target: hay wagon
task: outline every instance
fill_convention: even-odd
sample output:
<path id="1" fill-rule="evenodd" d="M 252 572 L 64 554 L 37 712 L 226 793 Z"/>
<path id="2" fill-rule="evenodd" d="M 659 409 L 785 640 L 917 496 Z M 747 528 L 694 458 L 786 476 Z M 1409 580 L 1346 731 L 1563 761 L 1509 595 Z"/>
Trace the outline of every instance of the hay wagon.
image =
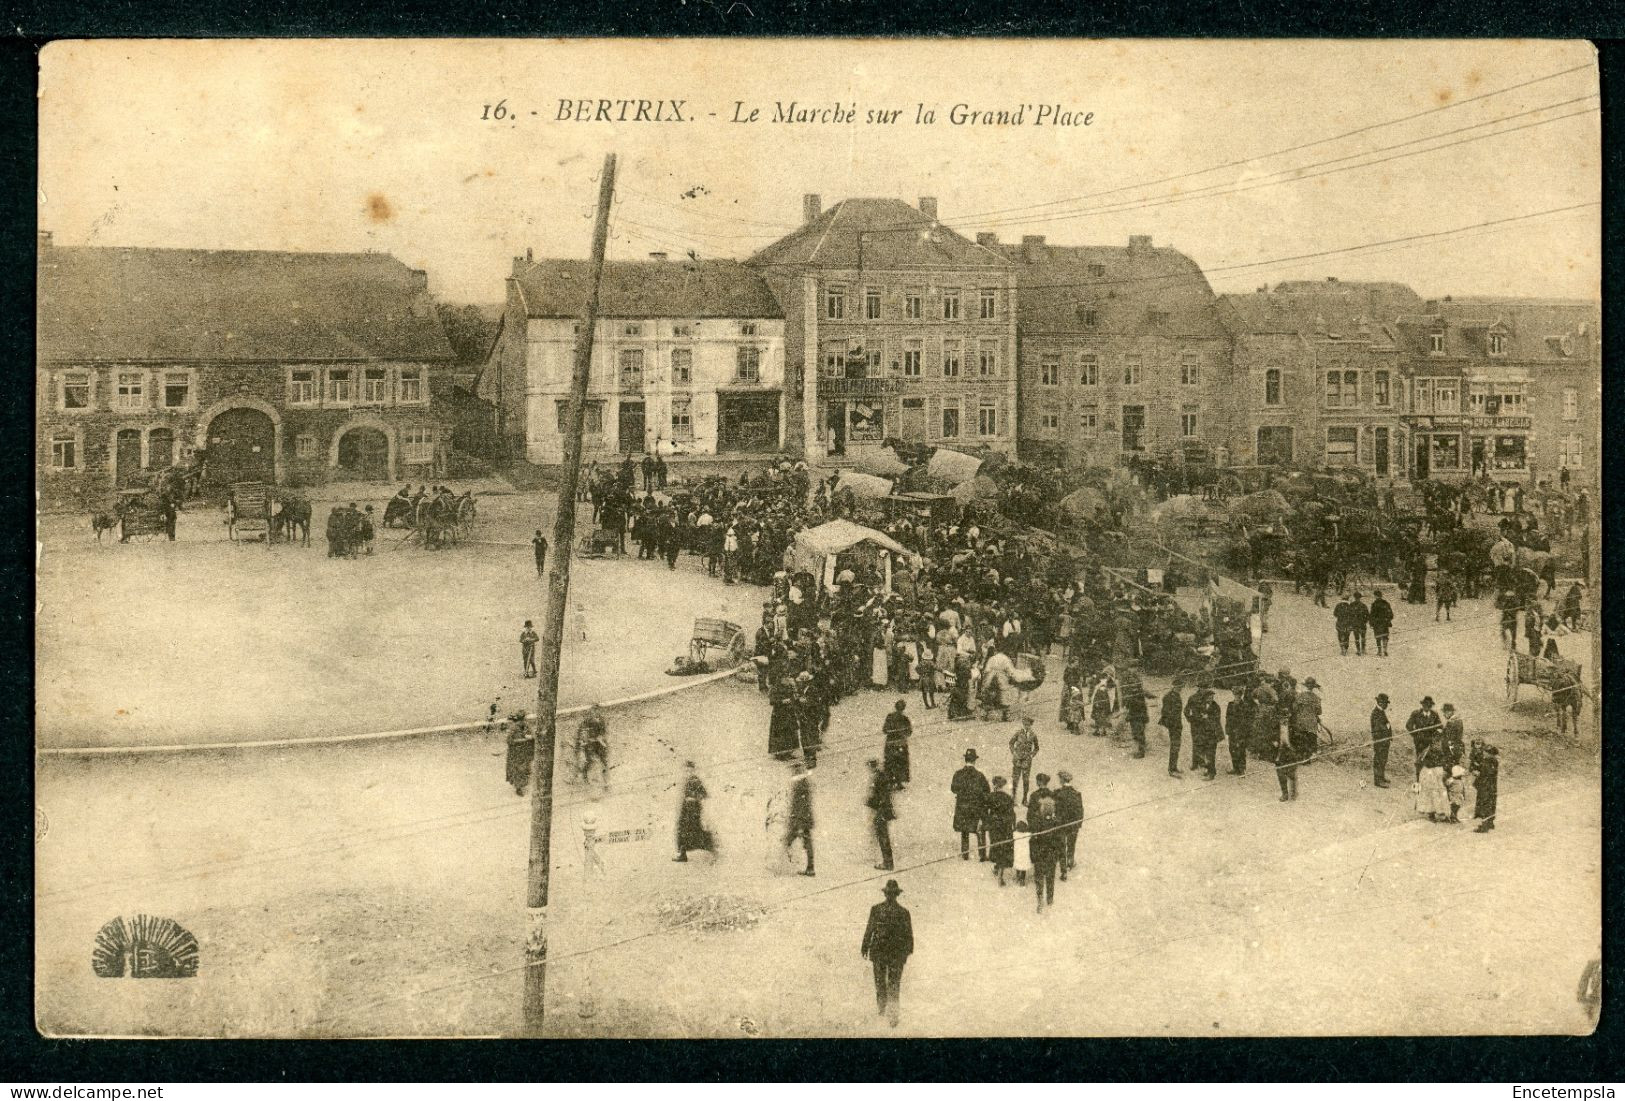
<path id="1" fill-rule="evenodd" d="M 230 514 L 228 520 L 228 535 L 234 541 L 239 539 L 262 540 L 269 546 L 271 538 L 272 502 L 270 487 L 265 482 L 237 482 L 230 485 Z"/>
<path id="2" fill-rule="evenodd" d="M 1531 685 L 1543 692 L 1550 698 L 1556 690 L 1561 689 L 1566 683 L 1581 684 L 1581 668 L 1578 662 L 1562 659 L 1550 660 L 1534 655 L 1512 651 L 1509 656 L 1506 674 L 1506 696 L 1508 704 L 1516 703 L 1521 685 Z"/>

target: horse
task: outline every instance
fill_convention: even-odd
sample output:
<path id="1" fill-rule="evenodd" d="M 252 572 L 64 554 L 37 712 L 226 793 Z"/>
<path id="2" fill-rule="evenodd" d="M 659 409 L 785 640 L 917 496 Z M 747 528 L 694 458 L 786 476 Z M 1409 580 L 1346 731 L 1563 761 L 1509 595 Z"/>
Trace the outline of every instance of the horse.
<path id="1" fill-rule="evenodd" d="M 91 514 L 91 523 L 96 540 L 100 544 L 103 532 L 115 532 L 122 521 L 115 511 L 104 511 Z"/>
<path id="2" fill-rule="evenodd" d="M 424 499 L 418 503 L 412 525 L 421 533 L 425 547 L 436 548 L 447 542 L 456 544 L 458 536 L 458 499 L 447 495 Z"/>
<path id="3" fill-rule="evenodd" d="M 277 510 L 271 521 L 271 536 L 272 540 L 283 539 L 291 543 L 297 540 L 308 548 L 312 510 L 309 501 L 299 497 L 287 497 L 279 500 Z"/>

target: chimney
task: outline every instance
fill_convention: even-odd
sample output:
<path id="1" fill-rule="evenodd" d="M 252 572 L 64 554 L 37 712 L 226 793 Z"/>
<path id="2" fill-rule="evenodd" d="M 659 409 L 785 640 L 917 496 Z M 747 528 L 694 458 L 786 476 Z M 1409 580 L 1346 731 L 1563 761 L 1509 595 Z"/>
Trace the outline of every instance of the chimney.
<path id="1" fill-rule="evenodd" d="M 934 197 L 921 197 L 918 201 L 918 206 L 921 212 L 934 223 L 938 220 L 938 214 L 937 199 Z"/>
<path id="2" fill-rule="evenodd" d="M 978 232 L 976 235 L 976 242 L 979 246 L 988 247 L 993 247 L 998 245 L 999 241 L 997 233 L 991 232 Z"/>
<path id="3" fill-rule="evenodd" d="M 1131 235 L 1129 238 L 1128 249 L 1130 253 L 1139 253 L 1149 251 L 1152 246 L 1152 237 L 1149 235 Z"/>
<path id="4" fill-rule="evenodd" d="M 427 293 L 428 288 L 428 278 L 426 269 L 409 269 L 413 285 L 416 290 Z"/>
<path id="5" fill-rule="evenodd" d="M 1334 284 L 1338 283 L 1337 277 L 1333 276 L 1327 276 L 1325 281 L 1329 284 Z"/>
<path id="6" fill-rule="evenodd" d="M 1042 235 L 1024 235 L 1021 240 L 1021 248 L 1023 259 L 1030 262 L 1044 249 L 1046 237 Z"/>
<path id="7" fill-rule="evenodd" d="M 657 262 L 664 262 L 668 260 L 668 253 L 664 251 L 651 251 L 649 254 L 650 259 Z"/>
<path id="8" fill-rule="evenodd" d="M 818 194 L 806 193 L 803 200 L 803 215 L 804 223 L 809 223 L 817 219 L 821 213 L 821 198 Z"/>
<path id="9" fill-rule="evenodd" d="M 533 250 L 527 246 L 526 254 L 525 258 L 527 263 L 532 262 L 533 260 Z"/>

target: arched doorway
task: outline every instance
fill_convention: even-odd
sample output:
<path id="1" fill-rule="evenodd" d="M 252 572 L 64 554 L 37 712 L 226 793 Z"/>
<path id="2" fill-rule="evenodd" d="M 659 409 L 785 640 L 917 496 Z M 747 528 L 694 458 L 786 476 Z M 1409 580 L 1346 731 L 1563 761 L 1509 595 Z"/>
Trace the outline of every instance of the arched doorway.
<path id="1" fill-rule="evenodd" d="M 275 461 L 276 427 L 271 417 L 257 409 L 238 407 L 219 412 L 209 423 L 205 438 L 207 453 L 207 478 L 210 484 L 219 486 L 241 481 L 275 482 Z"/>
<path id="2" fill-rule="evenodd" d="M 336 475 L 344 480 L 386 481 L 390 479 L 390 450 L 388 435 L 380 428 L 362 426 L 351 428 L 343 432 L 337 442 Z"/>

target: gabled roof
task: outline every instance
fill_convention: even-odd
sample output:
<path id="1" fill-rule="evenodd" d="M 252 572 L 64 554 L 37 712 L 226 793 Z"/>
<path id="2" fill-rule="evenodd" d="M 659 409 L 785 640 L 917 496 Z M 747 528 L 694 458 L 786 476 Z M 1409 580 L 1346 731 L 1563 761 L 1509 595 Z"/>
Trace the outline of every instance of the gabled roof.
<path id="1" fill-rule="evenodd" d="M 1002 256 L 971 241 L 905 202 L 887 198 L 859 198 L 843 200 L 791 233 L 759 251 L 745 262 L 755 266 L 810 266 L 822 268 L 853 269 L 860 267 L 875 269 L 1004 270 L 1010 266 Z"/>
<path id="2" fill-rule="evenodd" d="M 39 259 L 38 351 L 42 362 L 292 362 L 366 360 L 444 361 L 454 358 L 427 290 L 426 277 L 388 254 L 169 249 L 45 245 Z"/>
<path id="3" fill-rule="evenodd" d="M 1177 250 L 1136 244 L 1127 246 L 1053 246 L 1039 240 L 991 246 L 1018 265 L 1018 320 L 1023 327 L 1034 332 L 1091 332 L 1106 335 L 1164 334 L 1204 338 L 1224 336 L 1213 293 L 1198 264 Z M 1093 313 L 1093 326 L 1086 325 L 1086 313 Z"/>
<path id="4" fill-rule="evenodd" d="M 783 318 L 783 311 L 765 281 L 755 272 L 733 260 L 612 261 L 605 264 L 600 291 L 599 316 L 610 318 L 732 318 L 765 319 Z M 582 260 L 543 260 L 522 264 L 517 276 L 528 317 L 577 318 L 584 312 L 589 288 L 590 264 Z"/>

